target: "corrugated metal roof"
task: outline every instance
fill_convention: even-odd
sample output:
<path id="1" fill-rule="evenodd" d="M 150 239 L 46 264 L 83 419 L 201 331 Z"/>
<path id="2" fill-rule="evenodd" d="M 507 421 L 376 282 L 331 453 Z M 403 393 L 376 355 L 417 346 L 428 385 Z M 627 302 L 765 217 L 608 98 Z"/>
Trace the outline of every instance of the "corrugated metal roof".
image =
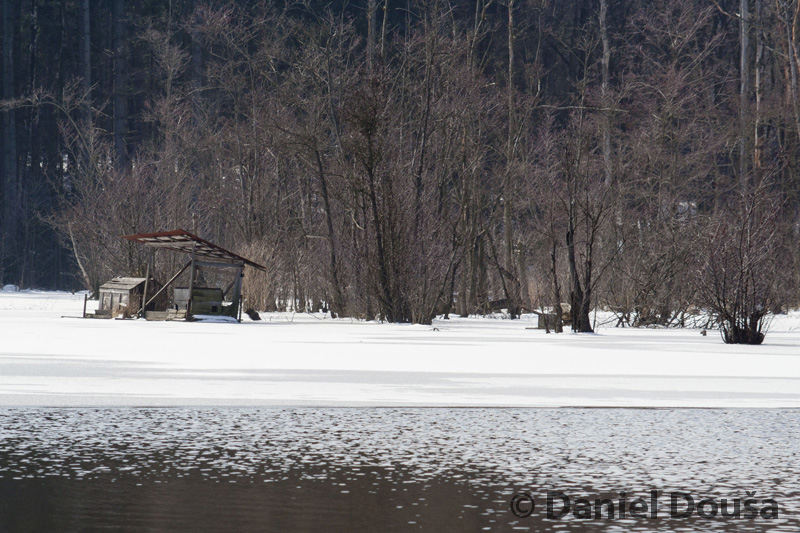
<path id="1" fill-rule="evenodd" d="M 100 286 L 100 290 L 130 290 L 145 282 L 145 278 L 121 277 L 117 277 Z"/>
<path id="2" fill-rule="evenodd" d="M 231 263 L 244 263 L 260 270 L 267 270 L 264 266 L 258 264 L 205 240 L 182 229 L 167 231 L 123 236 L 123 238 L 155 247 L 169 249 L 191 254 L 194 245 L 197 257 L 209 259 L 213 261 Z"/>

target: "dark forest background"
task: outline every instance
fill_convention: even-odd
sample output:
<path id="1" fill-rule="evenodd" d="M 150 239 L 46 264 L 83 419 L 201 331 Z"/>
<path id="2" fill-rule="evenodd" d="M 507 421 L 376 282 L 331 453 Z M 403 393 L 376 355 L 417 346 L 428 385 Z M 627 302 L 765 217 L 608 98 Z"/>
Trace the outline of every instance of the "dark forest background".
<path id="1" fill-rule="evenodd" d="M 800 158 L 800 0 L 492 0 L 444 1 L 356 0 L 345 2 L 2 0 L 2 235 L 0 279 L 25 288 L 93 288 L 116 275 L 144 274 L 149 251 L 119 236 L 181 227 L 265 265 L 269 271 L 247 273 L 248 306 L 260 309 L 329 309 L 337 315 L 426 323 L 437 313 L 481 313 L 502 305 L 513 317 L 526 310 L 553 308 L 579 331 L 590 331 L 589 312 L 598 307 L 616 312 L 620 325 L 681 324 L 700 310 L 712 309 L 722 321 L 731 312 L 756 321 L 800 304 Z M 157 255 L 156 278 L 167 279 L 183 258 Z"/>

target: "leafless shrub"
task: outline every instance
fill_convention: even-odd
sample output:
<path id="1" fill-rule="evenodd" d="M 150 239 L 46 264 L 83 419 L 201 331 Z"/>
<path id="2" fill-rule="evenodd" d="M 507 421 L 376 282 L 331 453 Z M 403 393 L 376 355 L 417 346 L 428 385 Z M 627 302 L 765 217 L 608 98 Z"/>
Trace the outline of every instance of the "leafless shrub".
<path id="1" fill-rule="evenodd" d="M 718 320 L 724 342 L 732 344 L 761 344 L 764 340 L 768 323 L 767 317 L 776 299 L 780 268 L 776 261 L 780 244 L 778 220 L 779 202 L 769 180 L 763 180 L 751 192 L 739 194 L 724 211 L 711 219 L 702 239 L 698 289 L 701 300 Z"/>

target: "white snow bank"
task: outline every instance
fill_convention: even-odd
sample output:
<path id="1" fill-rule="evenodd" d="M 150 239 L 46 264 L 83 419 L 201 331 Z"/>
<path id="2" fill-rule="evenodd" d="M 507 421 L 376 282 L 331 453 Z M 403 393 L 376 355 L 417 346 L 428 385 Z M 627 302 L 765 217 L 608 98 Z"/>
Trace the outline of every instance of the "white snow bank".
<path id="1" fill-rule="evenodd" d="M 549 334 L 533 329 L 534 317 L 515 320 L 468 318 L 436 321 L 433 326 L 382 324 L 325 318 L 321 315 L 279 313 L 263 315 L 264 321 L 234 324 L 100 320 L 61 317 L 79 317 L 83 309 L 83 294 L 25 292 L 0 292 L 0 405 L 94 406 L 109 405 L 202 405 L 537 406 L 739 407 L 800 407 L 800 312 L 775 318 L 763 346 L 732 346 L 723 344 L 715 331 L 702 337 L 697 330 L 635 329 L 603 328 L 593 335 Z"/>

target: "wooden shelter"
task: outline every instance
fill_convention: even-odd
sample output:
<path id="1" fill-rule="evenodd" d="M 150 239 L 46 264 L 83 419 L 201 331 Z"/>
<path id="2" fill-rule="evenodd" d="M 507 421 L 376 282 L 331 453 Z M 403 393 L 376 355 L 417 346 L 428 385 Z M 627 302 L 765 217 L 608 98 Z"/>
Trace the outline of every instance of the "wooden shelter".
<path id="1" fill-rule="evenodd" d="M 93 316 L 99 318 L 131 317 L 139 313 L 142 308 L 142 304 L 145 297 L 145 291 L 153 293 L 161 289 L 161 284 L 151 278 L 125 277 L 117 277 L 102 285 L 99 289 L 99 307 Z M 167 306 L 166 294 L 161 293 L 159 298 L 152 298 L 147 306 L 147 310 L 164 310 Z"/>
<path id="2" fill-rule="evenodd" d="M 170 313 L 148 313 L 145 317 L 156 319 L 191 318 L 196 315 L 212 315 L 229 316 L 241 321 L 242 281 L 245 266 L 266 270 L 263 266 L 238 255 L 182 229 L 168 231 L 128 235 L 123 238 L 158 249 L 165 249 L 188 254 L 190 259 L 147 303 L 156 298 L 188 268 L 190 273 L 188 287 L 175 289 Z M 212 269 L 230 272 L 234 279 L 225 289 L 212 287 L 196 287 L 197 273 L 198 269 Z M 230 293 L 230 299 L 224 298 Z"/>

